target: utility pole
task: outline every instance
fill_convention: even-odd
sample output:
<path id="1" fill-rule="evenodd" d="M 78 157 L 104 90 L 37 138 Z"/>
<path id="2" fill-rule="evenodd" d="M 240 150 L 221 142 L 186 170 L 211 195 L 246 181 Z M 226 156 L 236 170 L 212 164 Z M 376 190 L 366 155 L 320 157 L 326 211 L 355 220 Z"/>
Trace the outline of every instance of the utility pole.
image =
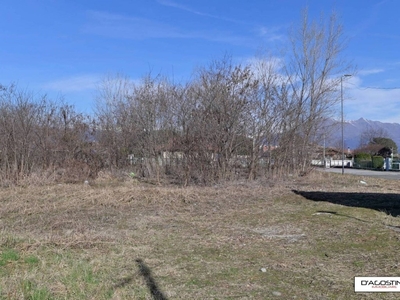
<path id="1" fill-rule="evenodd" d="M 346 77 L 350 77 L 353 75 L 346 74 L 341 76 L 341 82 L 340 80 L 341 86 L 341 127 L 342 149 L 342 176 L 344 173 L 344 135 L 344 120 L 343 97 L 343 78 Z"/>

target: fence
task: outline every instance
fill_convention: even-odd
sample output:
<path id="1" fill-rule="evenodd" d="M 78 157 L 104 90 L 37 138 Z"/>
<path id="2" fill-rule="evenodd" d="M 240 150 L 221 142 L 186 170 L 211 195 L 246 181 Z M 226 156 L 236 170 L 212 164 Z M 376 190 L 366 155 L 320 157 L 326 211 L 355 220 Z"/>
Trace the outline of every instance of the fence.
<path id="1" fill-rule="evenodd" d="M 344 161 L 337 159 L 326 158 L 325 161 L 325 165 L 323 159 L 321 160 L 312 160 L 312 165 L 315 166 L 325 166 L 326 168 L 335 167 L 341 167 L 343 162 L 345 167 L 353 167 L 354 162 L 353 161 L 352 159 L 344 159 Z"/>
<path id="2" fill-rule="evenodd" d="M 388 158 L 383 160 L 383 165 L 379 167 L 374 166 L 373 160 L 363 160 L 359 161 L 352 159 L 344 159 L 344 167 L 350 167 L 358 169 L 380 170 L 395 171 L 400 171 L 400 160 L 395 160 L 391 158 Z M 315 159 L 310 163 L 314 166 L 318 166 L 322 167 L 325 166 L 326 168 L 337 167 L 342 167 L 342 159 L 337 159 L 325 158 L 325 165 L 323 159 Z"/>

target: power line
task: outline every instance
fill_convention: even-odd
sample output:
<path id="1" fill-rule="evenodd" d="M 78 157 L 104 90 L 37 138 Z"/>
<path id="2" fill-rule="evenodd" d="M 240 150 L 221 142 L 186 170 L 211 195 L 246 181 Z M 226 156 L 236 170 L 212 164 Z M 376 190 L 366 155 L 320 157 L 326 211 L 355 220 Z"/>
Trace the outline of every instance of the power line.
<path id="1" fill-rule="evenodd" d="M 386 90 L 399 90 L 400 88 L 400 87 L 389 87 L 385 88 L 381 87 L 366 87 L 362 88 L 359 87 L 355 89 L 364 90 L 371 89 Z"/>
<path id="2" fill-rule="evenodd" d="M 349 83 L 348 84 L 355 86 L 355 89 L 362 90 L 372 89 L 383 90 L 400 90 L 400 87 L 374 87 L 370 86 L 362 87 L 356 87 L 355 84 Z"/>

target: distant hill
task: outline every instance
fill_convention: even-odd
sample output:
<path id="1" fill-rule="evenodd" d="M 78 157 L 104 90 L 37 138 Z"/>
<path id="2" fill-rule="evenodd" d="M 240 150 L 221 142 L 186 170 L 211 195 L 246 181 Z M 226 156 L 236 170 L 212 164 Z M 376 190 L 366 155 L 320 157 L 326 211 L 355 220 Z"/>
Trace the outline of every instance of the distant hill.
<path id="1" fill-rule="evenodd" d="M 355 149 L 359 146 L 361 134 L 367 130 L 382 130 L 388 132 L 390 138 L 400 147 L 400 123 L 385 123 L 378 121 L 372 121 L 361 118 L 354 121 L 345 121 L 344 126 L 344 132 L 345 148 Z M 329 131 L 331 132 L 327 134 L 326 143 L 327 146 L 337 146 L 341 144 L 341 125 L 340 121 L 331 119 L 327 121 L 327 127 L 332 127 Z"/>

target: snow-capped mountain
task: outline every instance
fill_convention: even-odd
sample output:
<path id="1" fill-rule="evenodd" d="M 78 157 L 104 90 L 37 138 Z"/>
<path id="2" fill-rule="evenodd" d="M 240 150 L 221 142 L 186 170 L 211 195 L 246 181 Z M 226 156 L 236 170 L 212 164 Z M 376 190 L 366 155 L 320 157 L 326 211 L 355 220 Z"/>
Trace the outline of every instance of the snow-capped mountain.
<path id="1" fill-rule="evenodd" d="M 354 121 L 345 121 L 344 126 L 344 136 L 345 148 L 355 149 L 360 145 L 360 141 L 361 135 L 365 132 L 369 131 L 380 132 L 387 132 L 388 136 L 384 136 L 391 138 L 400 147 L 400 123 L 385 123 L 378 121 L 367 120 L 363 118 L 359 119 Z M 341 139 L 341 123 L 336 120 L 330 119 L 327 123 L 328 127 L 331 126 L 331 130 L 328 131 L 331 132 L 327 134 L 326 141 L 327 146 L 335 146 L 340 145 Z"/>

